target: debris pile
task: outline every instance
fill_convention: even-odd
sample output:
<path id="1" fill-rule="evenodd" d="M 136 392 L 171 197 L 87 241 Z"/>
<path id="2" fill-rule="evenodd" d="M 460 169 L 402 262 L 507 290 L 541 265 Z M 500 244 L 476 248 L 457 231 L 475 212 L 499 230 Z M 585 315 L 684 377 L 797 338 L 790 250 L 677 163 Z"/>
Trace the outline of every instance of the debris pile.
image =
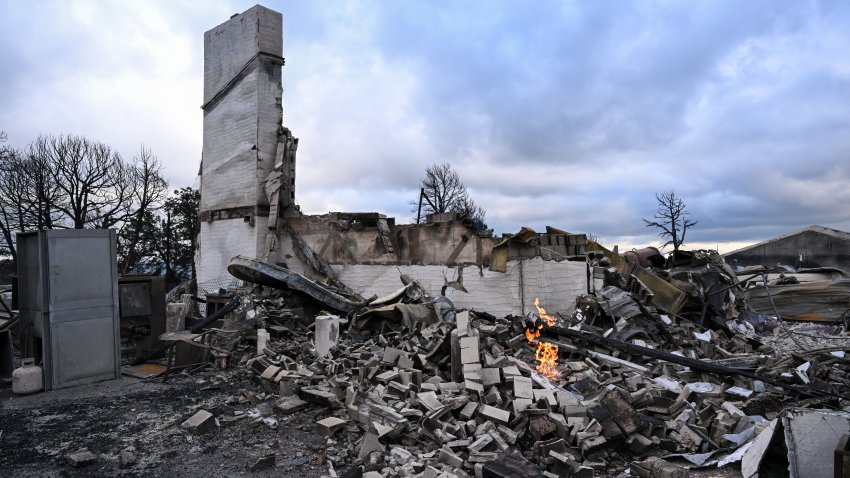
<path id="1" fill-rule="evenodd" d="M 597 293 L 580 297 L 571 316 L 549 316 L 538 300 L 535 312 L 523 317 L 495 317 L 483 311 L 456 310 L 446 297 L 432 297 L 414 280 L 402 276 L 403 288 L 387 297 L 375 299 L 343 316 L 323 311 L 312 321 L 286 303 L 292 292 L 258 290 L 243 297 L 242 306 L 228 316 L 223 332 L 213 332 L 214 349 L 241 373 L 251 373 L 262 392 L 247 392 L 233 402 L 245 406 L 230 416 L 194 415 L 182 425 L 195 433 L 215 424 L 247 420 L 255 426 L 277 427 L 278 418 L 312 407 L 324 407 L 326 416 L 316 422 L 317 431 L 327 437 L 326 461 L 330 476 L 485 476 L 587 476 L 624 473 L 644 477 L 686 476 L 690 468 L 761 462 L 767 446 L 751 446 L 764 430 L 770 429 L 792 409 L 844 406 L 850 366 L 841 353 L 775 351 L 761 343 L 749 324 L 735 274 L 716 257 L 707 253 L 674 256 L 664 268 L 652 269 L 653 254 L 624 259 L 608 254 L 595 254 L 590 266 L 603 283 Z M 323 291 L 310 290 L 312 299 L 331 297 Z"/>

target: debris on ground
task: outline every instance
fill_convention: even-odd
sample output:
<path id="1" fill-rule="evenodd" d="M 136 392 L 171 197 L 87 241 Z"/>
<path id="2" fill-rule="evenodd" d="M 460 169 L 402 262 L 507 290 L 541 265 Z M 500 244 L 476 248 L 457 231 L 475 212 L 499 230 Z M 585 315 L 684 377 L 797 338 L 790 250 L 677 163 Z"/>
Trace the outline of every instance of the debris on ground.
<path id="1" fill-rule="evenodd" d="M 325 470 L 324 476 L 485 477 L 530 476 L 688 476 L 702 469 L 733 468 L 748 477 L 770 470 L 804 470 L 828 459 L 843 434 L 850 433 L 847 386 L 850 365 L 843 355 L 850 339 L 840 325 L 785 323 L 781 316 L 768 317 L 752 310 L 745 300 L 747 284 L 712 251 L 679 252 L 666 259 L 651 250 L 619 255 L 588 243 L 588 271 L 595 279 L 594 289 L 578 298 L 572 314 L 549 314 L 537 299 L 534 312 L 521 316 L 494 317 L 485 311 L 457 309 L 446 297 L 433 295 L 408 275 L 400 277 L 400 289 L 384 297 L 365 300 L 256 260 L 235 258 L 241 277 L 250 279 L 257 270 L 257 284 L 232 291 L 228 309 L 192 328 L 192 340 L 174 342 L 208 354 L 200 366 L 175 365 L 163 374 L 164 380 L 181 369 L 201 390 L 230 390 L 220 406 L 199 404 L 169 427 L 190 441 L 232 432 L 232 428 L 276 433 L 295 416 L 306 416 L 315 438 L 326 443 L 321 451 L 283 460 L 274 446 L 251 449 L 242 466 L 253 474 L 308 462 Z M 135 447 L 124 447 L 118 455 L 121 468 L 131 470 L 140 463 Z M 65 456 L 70 466 L 84 466 L 98 458 L 85 448 Z M 802 343 L 799 334 L 821 339 L 843 339 L 836 347 L 815 347 Z M 802 439 L 814 430 L 821 438 L 816 442 Z"/>

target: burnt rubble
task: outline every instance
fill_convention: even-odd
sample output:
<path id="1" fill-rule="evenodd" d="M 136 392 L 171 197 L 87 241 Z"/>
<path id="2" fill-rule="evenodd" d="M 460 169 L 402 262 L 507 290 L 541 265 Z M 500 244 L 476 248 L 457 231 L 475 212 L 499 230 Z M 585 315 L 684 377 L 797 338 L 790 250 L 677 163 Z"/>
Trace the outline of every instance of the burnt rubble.
<path id="1" fill-rule="evenodd" d="M 541 307 L 526 316 L 495 317 L 481 310 L 456 310 L 446 297 L 433 296 L 410 277 L 402 277 L 403 288 L 387 297 L 362 302 L 357 309 L 332 307 L 342 302 L 319 283 L 302 284 L 296 289 L 260 287 L 240 293 L 241 305 L 208 335 L 209 347 L 221 370 L 200 380 L 206 386 L 236 374 L 249 374 L 257 387 L 231 399 L 235 412 L 183 426 L 195 433 L 208 431 L 209 423 L 276 427 L 279 419 L 311 409 L 323 410 L 316 422 L 317 432 L 326 437 L 328 476 L 506 477 L 511 476 L 686 476 L 696 468 L 740 466 L 745 477 L 757 474 L 769 452 L 771 466 L 794 471 L 815 458 L 793 443 L 773 438 L 777 428 L 794 429 L 794 420 L 817 413 L 833 416 L 848 405 L 845 393 L 850 365 L 839 352 L 765 345 L 756 331 L 736 274 L 715 253 L 679 253 L 664 261 L 651 251 L 621 257 L 600 248 L 589 254 L 589 270 L 604 283 L 596 293 L 579 296 L 573 315 L 552 317 Z M 846 417 L 838 418 L 839 425 L 818 433 L 850 432 Z M 314 315 L 305 313 L 305 299 L 327 310 Z M 256 466 L 274 466 L 273 456 L 264 461 Z M 782 445 L 769 448 L 758 440 Z"/>

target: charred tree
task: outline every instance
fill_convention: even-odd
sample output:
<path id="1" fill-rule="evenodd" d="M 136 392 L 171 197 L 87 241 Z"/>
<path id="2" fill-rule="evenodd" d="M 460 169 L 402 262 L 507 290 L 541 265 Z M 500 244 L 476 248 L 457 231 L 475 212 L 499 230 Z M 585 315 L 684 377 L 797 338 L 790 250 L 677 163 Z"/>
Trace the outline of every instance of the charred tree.
<path id="1" fill-rule="evenodd" d="M 652 220 L 642 218 L 647 227 L 652 227 L 660 229 L 659 236 L 669 239 L 661 246 L 673 245 L 674 251 L 677 251 L 684 242 L 687 230 L 698 223 L 698 221 L 691 220 L 684 201 L 671 190 L 671 191 L 655 195 L 658 205 L 658 207 Z"/>

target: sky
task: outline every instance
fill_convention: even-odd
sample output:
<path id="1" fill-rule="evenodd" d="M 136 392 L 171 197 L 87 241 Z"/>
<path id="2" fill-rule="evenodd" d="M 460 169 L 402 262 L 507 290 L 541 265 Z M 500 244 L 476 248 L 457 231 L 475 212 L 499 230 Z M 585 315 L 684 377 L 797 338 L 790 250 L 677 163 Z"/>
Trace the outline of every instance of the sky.
<path id="1" fill-rule="evenodd" d="M 636 247 L 662 244 L 655 230 L 643 224 L 656 210 L 655 194 L 674 189 L 698 224 L 688 231 L 685 248 L 718 248 L 723 252 L 813 224 L 850 231 L 850 1 L 502 1 L 331 0 L 263 3 L 284 16 L 283 121 L 299 139 L 296 198 L 304 212 L 380 211 L 406 224 L 426 166 L 448 161 L 464 181 L 473 200 L 486 210 L 486 221 L 498 235 L 528 226 L 542 232 L 546 225 L 593 236 L 607 246 Z M 255 4 L 241 1 L 56 1 L 0 0 L 0 127 L 14 147 L 24 147 L 40 134 L 79 134 L 108 144 L 129 158 L 144 144 L 158 156 L 172 187 L 197 186 L 202 141 L 203 33 Z"/>

